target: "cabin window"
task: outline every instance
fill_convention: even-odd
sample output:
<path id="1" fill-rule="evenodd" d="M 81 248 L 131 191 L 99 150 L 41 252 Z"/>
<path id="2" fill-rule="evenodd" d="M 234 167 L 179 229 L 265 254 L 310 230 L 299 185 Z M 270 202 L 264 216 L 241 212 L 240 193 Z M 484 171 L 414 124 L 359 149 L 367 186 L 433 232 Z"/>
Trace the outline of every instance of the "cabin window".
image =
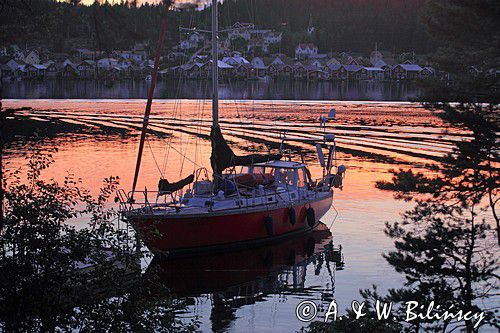
<path id="1" fill-rule="evenodd" d="M 299 169 L 298 172 L 298 181 L 297 186 L 301 188 L 306 187 L 307 183 L 307 178 L 304 169 Z"/>
<path id="2" fill-rule="evenodd" d="M 290 186 L 294 186 L 294 170 L 292 169 L 278 169 L 277 174 L 278 178 L 280 183 L 285 184 Z"/>

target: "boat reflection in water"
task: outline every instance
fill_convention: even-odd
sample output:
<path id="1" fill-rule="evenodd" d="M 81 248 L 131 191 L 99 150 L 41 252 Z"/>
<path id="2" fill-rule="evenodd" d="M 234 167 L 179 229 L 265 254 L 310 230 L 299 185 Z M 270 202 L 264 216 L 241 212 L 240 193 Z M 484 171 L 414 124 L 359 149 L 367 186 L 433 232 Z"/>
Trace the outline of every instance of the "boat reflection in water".
<path id="1" fill-rule="evenodd" d="M 211 317 L 213 331 L 222 329 L 234 319 L 236 309 L 242 306 L 255 303 L 267 296 L 272 294 L 300 292 L 307 293 L 305 286 L 307 269 L 311 264 L 317 276 L 322 268 L 326 269 L 331 279 L 331 288 L 321 299 L 333 299 L 335 270 L 342 269 L 344 264 L 341 248 L 333 245 L 332 234 L 325 224 L 321 223 L 313 231 L 287 240 L 277 244 L 235 252 L 222 253 L 183 258 L 163 259 L 155 257 L 148 268 L 147 274 L 157 274 L 162 284 L 166 287 L 177 297 L 198 297 L 207 294 L 212 301 Z"/>

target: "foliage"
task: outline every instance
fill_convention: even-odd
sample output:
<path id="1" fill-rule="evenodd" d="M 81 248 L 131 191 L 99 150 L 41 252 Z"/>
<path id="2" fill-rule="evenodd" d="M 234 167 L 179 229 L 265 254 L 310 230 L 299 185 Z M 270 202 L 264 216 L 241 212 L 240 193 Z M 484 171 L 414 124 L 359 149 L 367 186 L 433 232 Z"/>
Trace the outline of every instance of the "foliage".
<path id="1" fill-rule="evenodd" d="M 407 279 L 405 288 L 391 291 L 391 299 L 402 302 L 406 294 L 425 303 L 435 299 L 446 308 L 452 305 L 465 311 L 484 311 L 487 315 L 485 322 L 499 328 L 494 314 L 497 310 L 489 298 L 498 292 L 500 280 L 498 274 L 500 235 L 499 219 L 495 206 L 500 199 L 499 190 L 500 174 L 498 166 L 499 156 L 497 134 L 500 130 L 498 80 L 492 73 L 498 64 L 500 56 L 498 28 L 500 6 L 492 1 L 476 2 L 455 0 L 451 1 L 429 1 L 424 18 L 431 34 L 443 42 L 435 57 L 436 63 L 451 74 L 452 81 L 432 79 L 423 82 L 426 93 L 422 97 L 425 107 L 431 110 L 451 127 L 466 133 L 470 138 L 455 143 L 452 152 L 446 155 L 439 165 L 429 165 L 426 173 L 407 170 L 392 171 L 394 176 L 391 182 L 378 182 L 376 187 L 396 192 L 396 198 L 415 199 L 416 205 L 414 209 L 405 213 L 401 223 L 387 224 L 386 234 L 395 240 L 396 250 L 384 255 L 388 262 Z M 451 329 L 450 322 L 445 321 L 417 323 L 416 330 L 423 327 L 440 331 Z M 497 226 L 497 239 L 496 243 L 491 231 L 492 219 Z M 472 321 L 467 321 L 464 326 L 468 333 L 474 330 Z"/>
<path id="2" fill-rule="evenodd" d="M 500 7 L 496 1 L 429 0 L 423 17 L 431 35 L 436 37 L 441 46 L 434 58 L 440 68 L 450 73 L 450 80 L 430 79 L 422 83 L 426 89 L 422 100 L 425 107 L 431 110 L 452 128 L 466 133 L 469 138 L 455 143 L 452 152 L 443 157 L 440 165 L 427 165 L 428 170 L 421 172 L 411 170 L 392 170 L 393 178 L 391 182 L 382 181 L 377 183 L 378 188 L 395 192 L 396 198 L 415 201 L 415 208 L 403 214 L 402 221 L 386 225 L 386 234 L 394 240 L 395 249 L 384 255 L 389 264 L 404 275 L 406 282 L 402 288 L 390 290 L 382 299 L 399 305 L 396 314 L 397 322 L 403 323 L 402 304 L 409 300 L 428 305 L 432 301 L 440 304 L 440 309 L 435 309 L 433 313 L 440 313 L 452 306 L 463 311 L 484 312 L 486 317 L 480 326 L 486 324 L 500 328 L 497 318 L 498 306 L 492 297 L 497 297 L 500 284 L 500 278 L 498 274 L 500 235 L 499 221 L 496 206 L 499 200 L 499 155 L 497 135 L 500 131 L 499 84 L 496 72 L 500 58 L 499 33 Z M 427 331 L 444 332 L 453 331 L 461 328 L 468 332 L 476 331 L 471 320 L 456 324 L 449 320 L 426 320 L 403 324 L 404 329 L 413 332 Z M 494 222 L 497 229 L 497 241 L 491 230 Z M 366 297 L 376 292 L 363 291 Z"/>
<path id="3" fill-rule="evenodd" d="M 247 49 L 248 42 L 243 38 L 241 37 L 237 37 L 231 41 L 231 44 L 233 51 L 237 51 L 241 53 L 246 53 Z"/>
<path id="4" fill-rule="evenodd" d="M 297 43 L 307 41 L 316 42 L 321 50 L 369 52 L 373 50 L 375 42 L 379 42 L 379 47 L 393 51 L 415 51 L 419 53 L 428 53 L 435 48 L 418 19 L 418 11 L 425 0 L 416 0 L 384 2 L 373 0 L 342 1 L 338 0 L 314 0 L 305 2 L 297 0 L 260 0 L 252 1 L 242 0 L 240 1 L 224 1 L 220 7 L 220 23 L 222 27 L 231 25 L 237 22 L 251 22 L 261 27 L 277 29 L 301 38 L 284 39 L 281 46 L 283 51 L 291 55 Z M 138 7 L 132 2 L 109 2 L 97 1 L 89 6 L 43 0 L 31 0 L 26 2 L 26 6 L 19 6 L 17 0 L 5 0 L 7 5 L 0 8 L 0 19 L 1 25 L 0 44 L 8 45 L 13 44 L 48 47 L 58 52 L 66 52 L 71 49 L 86 47 L 104 51 L 129 48 L 138 42 L 145 42 L 151 45 L 156 41 L 163 9 L 159 6 L 147 4 Z M 199 11 L 185 7 L 184 10 L 170 11 L 168 16 L 167 48 L 179 42 L 179 26 L 210 28 L 210 8 Z M 318 33 L 311 40 L 305 33 L 309 20 L 310 12 Z"/>
<path id="5" fill-rule="evenodd" d="M 43 180 L 43 171 L 49 167 L 53 161 L 54 148 L 42 151 L 38 145 L 33 145 L 27 154 L 27 170 L 19 169 L 8 172 L 6 193 L 6 208 L 0 240 L 0 268 L 3 278 L 0 284 L 0 328 L 8 332 L 23 331 L 35 332 L 48 331 L 98 331 L 131 332 L 185 331 L 195 329 L 195 324 L 181 324 L 175 317 L 175 310 L 183 307 L 183 303 L 173 300 L 157 280 L 141 278 L 140 253 L 132 252 L 127 230 L 116 228 L 116 212 L 106 207 L 106 203 L 115 190 L 119 179 L 114 177 L 106 179 L 98 195 L 94 197 L 80 186 L 80 181 L 68 174 L 62 183 L 52 180 Z M 77 220 L 89 221 L 86 227 L 78 226 Z"/>

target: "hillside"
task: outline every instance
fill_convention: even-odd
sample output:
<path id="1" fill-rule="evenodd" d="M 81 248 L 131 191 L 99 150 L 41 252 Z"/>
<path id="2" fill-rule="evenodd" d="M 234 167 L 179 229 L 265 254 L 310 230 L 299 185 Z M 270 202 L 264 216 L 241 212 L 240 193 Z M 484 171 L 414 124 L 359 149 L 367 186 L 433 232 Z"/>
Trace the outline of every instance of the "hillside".
<path id="1" fill-rule="evenodd" d="M 433 51 L 435 47 L 419 20 L 419 11 L 426 0 L 408 0 L 402 1 L 380 0 L 355 0 L 351 1 L 331 0 L 226 0 L 220 7 L 220 16 L 221 26 L 228 26 L 236 22 L 253 22 L 262 27 L 278 29 L 285 33 L 281 51 L 289 53 L 296 43 L 303 41 L 314 41 L 323 52 L 334 51 L 351 51 L 366 52 L 373 49 L 377 42 L 380 49 L 399 52 L 406 51 L 414 51 L 418 53 L 428 53 Z M 161 12 L 161 7 L 148 5 L 136 7 L 124 3 L 115 5 L 103 4 L 88 6 L 80 5 L 76 6 L 51 0 L 33 0 L 25 2 L 9 0 L 6 6 L 0 7 L 0 45 L 18 44 L 22 46 L 44 46 L 56 52 L 63 52 L 75 47 L 87 47 L 104 51 L 129 48 L 137 42 L 156 40 Z M 179 42 L 178 25 L 205 27 L 209 26 L 209 9 L 200 11 L 186 10 L 169 13 L 168 47 Z M 306 29 L 311 21 L 315 29 L 311 35 L 307 34 Z"/>

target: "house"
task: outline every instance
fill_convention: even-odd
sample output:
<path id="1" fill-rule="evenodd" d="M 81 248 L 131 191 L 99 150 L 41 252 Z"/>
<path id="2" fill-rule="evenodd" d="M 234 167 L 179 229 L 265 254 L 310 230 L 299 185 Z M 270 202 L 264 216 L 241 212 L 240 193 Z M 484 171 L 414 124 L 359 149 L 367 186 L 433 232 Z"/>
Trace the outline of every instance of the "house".
<path id="1" fill-rule="evenodd" d="M 186 60 L 186 54 L 182 52 L 172 51 L 171 51 L 167 54 L 166 58 L 169 62 L 174 63 L 179 61 Z"/>
<path id="2" fill-rule="evenodd" d="M 361 77 L 361 69 L 364 67 L 357 65 L 344 65 L 344 67 L 346 70 L 347 74 L 347 78 L 351 80 L 359 80 Z"/>
<path id="3" fill-rule="evenodd" d="M 382 59 L 377 60 L 375 63 L 372 63 L 373 67 L 381 68 L 384 69 L 387 65 L 387 63 Z"/>
<path id="4" fill-rule="evenodd" d="M 334 57 L 331 57 L 327 62 L 326 64 L 328 65 L 329 64 L 341 64 L 339 60 Z"/>
<path id="5" fill-rule="evenodd" d="M 11 58 L 11 59 L 1 65 L 2 73 L 2 78 L 10 78 L 15 76 L 16 72 L 20 67 L 20 66 L 24 64 L 20 61 Z"/>
<path id="6" fill-rule="evenodd" d="M 226 77 L 231 77 L 231 76 L 234 72 L 234 67 L 230 65 L 219 60 L 217 62 L 218 65 L 219 77 L 223 78 Z M 210 60 L 202 65 L 203 76 L 207 78 L 211 77 L 212 73 L 212 60 Z"/>
<path id="7" fill-rule="evenodd" d="M 387 65 L 383 67 L 384 73 L 384 80 L 392 80 L 392 72 L 395 66 Z"/>
<path id="8" fill-rule="evenodd" d="M 126 60 L 132 60 L 136 62 L 140 62 L 144 60 L 144 53 L 140 52 L 130 51 L 114 51 L 113 54 L 118 58 L 122 58 Z"/>
<path id="9" fill-rule="evenodd" d="M 96 74 L 96 63 L 92 60 L 85 60 L 78 64 L 76 68 L 78 72 L 78 76 L 81 78 L 95 78 Z"/>
<path id="10" fill-rule="evenodd" d="M 118 66 L 118 60 L 113 58 L 102 58 L 97 61 L 97 66 L 99 70 L 109 70 L 113 68 Z"/>
<path id="11" fill-rule="evenodd" d="M 264 42 L 268 44 L 276 44 L 281 43 L 283 34 L 280 32 L 268 31 L 263 37 Z"/>
<path id="12" fill-rule="evenodd" d="M 27 65 L 20 65 L 16 71 L 14 73 L 13 77 L 17 79 L 21 79 L 27 77 L 27 71 L 26 69 Z"/>
<path id="13" fill-rule="evenodd" d="M 430 67 L 424 67 L 420 73 L 420 77 L 422 78 L 426 78 L 433 77 L 436 75 L 436 72 L 434 68 Z"/>
<path id="14" fill-rule="evenodd" d="M 24 59 L 24 62 L 27 64 L 40 64 L 40 57 L 37 51 L 35 50 L 33 50 L 27 54 Z"/>
<path id="15" fill-rule="evenodd" d="M 180 41 L 179 48 L 182 50 L 189 50 L 197 48 L 201 45 L 200 44 L 204 43 L 204 36 L 196 32 L 192 34 L 187 38 Z"/>
<path id="16" fill-rule="evenodd" d="M 233 71 L 234 75 L 238 78 L 247 78 L 245 79 L 256 77 L 255 72 L 253 66 L 249 63 L 241 63 L 236 65 L 235 64 Z"/>
<path id="17" fill-rule="evenodd" d="M 280 77 L 291 78 L 294 76 L 295 70 L 294 72 L 294 67 L 291 63 L 290 59 L 287 58 L 283 56 L 278 56 L 273 59 L 268 67 L 268 74 L 273 77 Z"/>
<path id="18" fill-rule="evenodd" d="M 46 67 L 45 74 L 45 76 L 49 78 L 55 78 L 59 76 L 60 69 L 56 64 L 55 62 L 51 61 L 48 62 L 43 65 Z"/>
<path id="19" fill-rule="evenodd" d="M 231 57 L 224 57 L 221 61 L 232 66 L 235 66 L 241 64 L 250 64 L 250 62 L 239 54 L 238 52 L 234 52 L 236 53 Z"/>
<path id="20" fill-rule="evenodd" d="M 66 78 L 75 78 L 79 76 L 79 72 L 76 65 L 70 61 L 66 60 L 68 61 L 66 61 L 62 63 L 62 67 L 60 71 L 60 76 Z"/>
<path id="21" fill-rule="evenodd" d="M 298 59 L 308 58 L 313 55 L 317 55 L 318 53 L 318 47 L 315 45 L 311 43 L 302 43 L 298 45 L 297 46 L 295 50 L 295 57 Z"/>
<path id="22" fill-rule="evenodd" d="M 47 68 L 45 65 L 39 64 L 30 64 L 26 66 L 26 68 L 27 76 L 30 78 L 42 78 L 45 76 Z"/>
<path id="23" fill-rule="evenodd" d="M 364 67 L 360 70 L 359 77 L 362 80 L 383 80 L 384 78 L 384 71 L 382 68 L 376 67 Z"/>
<path id="24" fill-rule="evenodd" d="M 327 64 L 324 69 L 324 70 L 330 74 L 330 78 L 332 79 L 347 80 L 348 78 L 348 73 L 344 65 L 333 63 L 327 63 Z"/>
<path id="25" fill-rule="evenodd" d="M 307 71 L 305 66 L 302 62 L 298 61 L 293 64 L 293 75 L 294 79 L 298 80 L 302 80 L 307 78 Z"/>
<path id="26" fill-rule="evenodd" d="M 77 58 L 81 60 L 94 60 L 101 56 L 104 53 L 100 51 L 95 51 L 84 48 L 79 48 L 81 49 L 76 49 L 71 51 L 71 54 L 75 56 Z"/>
<path id="27" fill-rule="evenodd" d="M 421 72 L 424 69 L 420 66 L 415 64 L 400 64 L 396 66 L 395 66 L 392 71 L 392 79 L 401 80 L 411 80 L 415 79 L 419 77 Z"/>
<path id="28" fill-rule="evenodd" d="M 268 68 L 265 64 L 262 58 L 258 57 L 254 57 L 251 62 L 251 64 L 254 69 L 255 76 L 260 77 L 261 77 L 265 76 Z"/>
<path id="29" fill-rule="evenodd" d="M 255 29 L 255 25 L 251 23 L 243 23 L 237 22 L 231 26 L 228 30 L 228 38 L 229 40 L 233 40 L 238 38 L 242 38 L 248 41 L 252 38 L 251 34 L 251 30 Z"/>

